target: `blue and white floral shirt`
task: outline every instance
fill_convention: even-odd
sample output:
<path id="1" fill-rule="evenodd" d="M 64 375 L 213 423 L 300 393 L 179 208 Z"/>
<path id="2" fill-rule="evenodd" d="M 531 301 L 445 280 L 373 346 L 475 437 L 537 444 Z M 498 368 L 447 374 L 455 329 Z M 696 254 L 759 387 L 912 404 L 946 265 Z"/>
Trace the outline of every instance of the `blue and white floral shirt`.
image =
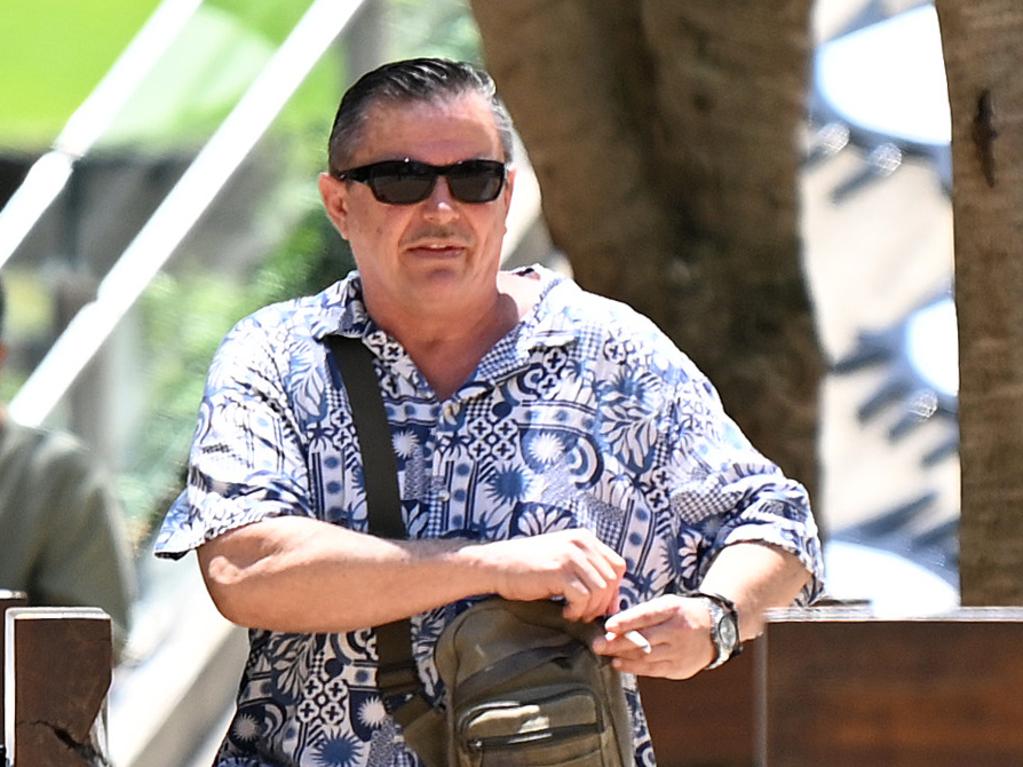
<path id="1" fill-rule="evenodd" d="M 816 577 L 802 595 L 809 599 L 819 588 L 820 548 L 805 492 L 756 451 L 724 413 L 712 385 L 660 330 L 626 306 L 585 292 L 570 280 L 533 266 L 545 285 L 538 305 L 485 356 L 470 379 L 449 398 L 440 402 L 401 345 L 374 324 L 363 305 L 360 279 L 356 272 L 317 295 L 267 307 L 241 321 L 226 337 L 211 366 L 192 449 L 188 486 L 170 510 L 158 537 L 157 554 L 178 557 L 229 530 L 273 516 L 299 514 L 362 531 L 367 529 L 361 461 L 345 394 L 339 387 L 322 339 L 331 334 L 360 337 L 374 353 L 396 453 L 403 510 L 409 537 L 494 540 L 583 526 L 625 557 L 629 570 L 620 591 L 623 609 L 667 592 L 695 589 L 716 553 L 735 541 L 762 541 L 794 553 Z M 417 765 L 376 692 L 375 644 L 371 631 L 305 635 L 253 630 L 235 714 L 219 756 L 220 767 Z M 439 633 L 464 605 L 458 604 L 413 617 L 414 652 L 429 696 L 440 695 L 431 650 Z M 655 763 L 633 679 L 627 681 L 636 724 L 637 764 Z"/>

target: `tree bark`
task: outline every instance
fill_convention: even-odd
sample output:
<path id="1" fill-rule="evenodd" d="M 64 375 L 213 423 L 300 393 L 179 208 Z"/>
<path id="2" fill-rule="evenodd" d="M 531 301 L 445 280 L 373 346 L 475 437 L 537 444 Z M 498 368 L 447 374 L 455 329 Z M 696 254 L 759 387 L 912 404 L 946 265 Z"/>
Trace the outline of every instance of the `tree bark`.
<path id="1" fill-rule="evenodd" d="M 1023 350 L 1023 78 L 1019 77 L 1020 47 L 1023 40 L 1023 8 L 1017 0 L 937 0 L 952 114 L 954 185 L 953 198 L 956 302 L 958 319 L 960 374 L 959 406 L 962 483 L 960 542 L 960 573 L 963 604 L 1023 605 Z"/>
<path id="2" fill-rule="evenodd" d="M 804 117 L 805 76 L 810 48 L 810 0 L 755 4 L 739 0 L 639 0 L 625 3 L 584 0 L 472 0 L 488 65 L 523 137 L 542 189 L 544 212 L 554 243 L 567 254 L 577 280 L 586 288 L 627 302 L 656 321 L 711 376 L 731 414 L 757 446 L 812 490 L 816 484 L 817 389 L 823 368 L 801 265 L 798 229 L 798 129 Z"/>

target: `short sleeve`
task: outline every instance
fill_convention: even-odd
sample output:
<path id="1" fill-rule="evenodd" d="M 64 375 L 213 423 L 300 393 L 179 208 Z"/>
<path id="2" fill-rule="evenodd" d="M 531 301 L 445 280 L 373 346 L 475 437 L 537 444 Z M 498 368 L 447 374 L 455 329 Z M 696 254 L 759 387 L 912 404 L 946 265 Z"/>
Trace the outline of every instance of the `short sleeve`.
<path id="1" fill-rule="evenodd" d="M 678 584 L 682 590 L 696 589 L 716 555 L 727 545 L 743 542 L 767 544 L 795 555 L 812 576 L 799 599 L 804 604 L 821 592 L 823 574 L 820 542 L 805 487 L 784 475 L 776 465 L 758 452 L 726 413 L 712 384 L 693 366 L 683 381 L 676 386 L 667 428 L 675 480 L 670 502 L 678 521 L 681 570 Z"/>
<path id="2" fill-rule="evenodd" d="M 283 328 L 263 325 L 257 314 L 240 322 L 225 338 L 211 363 L 189 459 L 187 486 L 169 510 L 156 540 L 155 554 L 175 559 L 228 531 L 266 518 L 287 515 L 309 516 L 311 506 L 306 458 L 274 351 L 288 346 Z"/>

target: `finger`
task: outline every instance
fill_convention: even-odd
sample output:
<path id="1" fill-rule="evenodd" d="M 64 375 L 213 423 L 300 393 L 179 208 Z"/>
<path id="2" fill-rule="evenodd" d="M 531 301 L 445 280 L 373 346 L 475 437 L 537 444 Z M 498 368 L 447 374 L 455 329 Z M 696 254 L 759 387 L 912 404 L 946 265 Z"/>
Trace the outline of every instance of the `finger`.
<path id="1" fill-rule="evenodd" d="M 610 583 L 620 583 L 626 571 L 626 564 L 624 559 L 613 550 L 598 541 L 599 546 L 597 551 L 593 552 L 593 561 L 600 571 L 602 576 Z"/>
<path id="2" fill-rule="evenodd" d="M 606 603 L 604 604 L 599 617 L 605 617 L 613 615 L 619 610 L 620 590 L 620 586 L 616 583 L 613 589 L 608 596 Z"/>
<path id="3" fill-rule="evenodd" d="M 619 582 L 626 572 L 627 567 L 625 559 L 613 549 L 596 537 L 588 539 L 592 545 L 592 552 L 600 566 L 603 575 L 608 581 Z"/>
<path id="4" fill-rule="evenodd" d="M 589 584 L 579 577 L 570 580 L 564 595 L 567 603 L 563 615 L 569 620 L 584 622 L 591 622 L 603 616 L 603 606 L 604 602 L 599 590 L 599 584 Z"/>
<path id="5" fill-rule="evenodd" d="M 605 625 L 608 630 L 619 635 L 631 630 L 641 630 L 662 624 L 672 619 L 677 614 L 677 603 L 672 596 L 662 596 L 646 602 L 641 603 L 616 614 L 607 619 Z"/>
<path id="6" fill-rule="evenodd" d="M 603 641 L 595 644 L 595 650 L 601 654 L 623 657 L 633 657 L 637 658 L 653 654 L 653 645 L 649 639 L 638 631 L 628 631 L 621 635 L 608 632 L 602 637 Z"/>
<path id="7" fill-rule="evenodd" d="M 659 644 L 666 646 L 659 649 L 663 652 L 667 647 L 654 633 L 633 631 L 617 634 L 611 631 L 606 631 L 592 642 L 593 651 L 603 655 L 617 655 L 635 657 L 639 657 L 652 654 Z"/>
<path id="8" fill-rule="evenodd" d="M 601 620 L 606 616 L 614 612 L 617 604 L 618 586 L 614 583 L 608 583 L 604 589 L 598 594 L 593 607 L 593 611 L 589 618 L 591 620 Z"/>
<path id="9" fill-rule="evenodd" d="M 566 620 L 575 621 L 583 620 L 590 598 L 590 594 L 584 583 L 576 578 L 571 578 L 562 586 L 562 595 L 567 603 L 562 613 Z"/>
<path id="10" fill-rule="evenodd" d="M 581 615 L 581 619 L 591 621 L 605 614 L 606 607 L 618 586 L 605 579 L 591 561 L 585 558 L 581 558 L 574 563 L 578 580 L 582 582 L 587 590 L 589 598 Z"/>
<path id="11" fill-rule="evenodd" d="M 605 607 L 608 601 L 605 590 L 591 592 L 591 598 L 583 615 L 582 620 L 589 622 L 596 621 L 605 615 Z"/>
<path id="12" fill-rule="evenodd" d="M 626 569 L 626 562 L 617 552 L 601 540 L 592 531 L 582 528 L 573 530 L 576 534 L 573 538 L 574 545 L 585 552 L 586 556 L 598 564 L 604 577 L 610 581 L 618 580 L 623 576 Z"/>
<path id="13" fill-rule="evenodd" d="M 643 654 L 648 655 L 652 654 L 653 647 L 650 641 L 641 633 L 635 630 L 631 630 L 624 633 L 621 638 L 627 641 Z"/>
<path id="14" fill-rule="evenodd" d="M 700 669 L 695 669 L 691 672 L 678 668 L 675 662 L 663 659 L 653 660 L 648 657 L 638 659 L 620 658 L 616 657 L 612 660 L 612 664 L 615 669 L 623 673 L 627 673 L 636 675 L 676 679 L 687 678 Z"/>

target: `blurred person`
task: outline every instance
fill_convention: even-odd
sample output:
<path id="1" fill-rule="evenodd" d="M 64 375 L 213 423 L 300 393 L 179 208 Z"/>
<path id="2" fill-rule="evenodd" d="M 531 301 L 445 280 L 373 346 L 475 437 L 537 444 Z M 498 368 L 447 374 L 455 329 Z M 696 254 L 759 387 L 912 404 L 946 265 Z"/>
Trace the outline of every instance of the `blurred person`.
<path id="1" fill-rule="evenodd" d="M 652 748 L 632 674 L 684 679 L 725 662 L 762 629 L 763 609 L 811 599 L 820 590 L 820 547 L 805 490 L 755 450 L 726 415 L 708 379 L 648 319 L 539 266 L 501 272 L 500 254 L 514 182 L 510 120 L 485 71 L 437 58 L 390 63 L 362 77 L 342 98 L 329 142 L 329 170 L 318 179 L 326 215 L 351 246 L 358 269 L 320 294 L 263 308 L 229 332 L 212 362 L 192 448 L 187 488 L 170 509 L 156 543 L 157 554 L 176 558 L 194 550 L 213 600 L 227 618 L 250 629 L 250 652 L 237 697 L 237 708 L 216 762 L 221 767 L 418 764 L 379 693 L 374 626 L 411 616 L 418 676 L 434 706 L 444 695 L 432 659 L 433 644 L 445 626 L 477 596 L 495 594 L 514 600 L 559 599 L 571 621 L 605 619 L 606 636 L 593 645 L 623 672 L 634 722 L 637 764 L 652 764 Z M 324 340 L 334 334 L 359 339 L 371 352 L 388 416 L 408 541 L 367 535 L 364 473 L 346 394 Z"/>
<path id="2" fill-rule="evenodd" d="M 110 480 L 79 441 L 67 433 L 24 426 L 12 420 L 4 406 L 0 405 L 0 588 L 26 592 L 30 606 L 86 606 L 102 608 L 113 620 L 115 656 L 123 649 L 129 625 L 130 610 L 136 587 L 133 562 L 120 506 Z M 2 340 L 7 297 L 4 287 L 0 282 L 0 338 Z M 0 339 L 0 365 L 6 360 L 8 349 Z"/>

